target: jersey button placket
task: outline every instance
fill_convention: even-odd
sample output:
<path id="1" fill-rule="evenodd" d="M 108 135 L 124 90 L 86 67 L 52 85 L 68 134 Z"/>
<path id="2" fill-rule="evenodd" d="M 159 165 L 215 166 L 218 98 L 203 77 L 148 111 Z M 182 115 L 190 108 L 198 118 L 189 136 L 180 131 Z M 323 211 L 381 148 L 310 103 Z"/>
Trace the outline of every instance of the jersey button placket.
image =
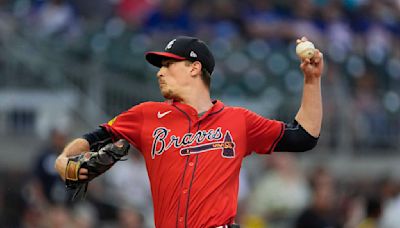
<path id="1" fill-rule="evenodd" d="M 190 150 L 189 147 L 186 151 L 188 156 L 189 156 L 187 162 L 187 167 L 185 172 L 184 177 L 181 194 L 180 206 L 178 214 L 178 227 L 185 227 L 189 224 L 185 224 L 185 219 L 187 222 L 189 218 L 185 218 L 185 216 L 190 216 L 188 212 L 190 206 L 190 202 L 188 204 L 188 200 L 191 201 L 190 200 L 189 196 L 192 179 L 195 165 L 195 155 L 190 155 Z M 190 132 L 194 134 L 196 133 L 194 132 Z"/>
<path id="2" fill-rule="evenodd" d="M 178 226 L 179 227 L 185 227 L 184 221 L 184 217 L 182 216 L 181 215 L 178 219 L 178 223 L 179 221 Z"/>
<path id="3" fill-rule="evenodd" d="M 181 205 L 179 211 L 179 218 L 178 216 L 179 227 L 185 227 L 185 217 L 189 209 L 187 206 L 191 204 L 189 203 L 190 204 L 187 203 L 188 199 L 188 195 L 190 190 L 192 178 L 194 170 L 194 166 L 195 162 L 194 163 L 195 156 L 191 155 L 189 158 L 186 173 L 185 173 L 183 186 L 181 193 Z"/>

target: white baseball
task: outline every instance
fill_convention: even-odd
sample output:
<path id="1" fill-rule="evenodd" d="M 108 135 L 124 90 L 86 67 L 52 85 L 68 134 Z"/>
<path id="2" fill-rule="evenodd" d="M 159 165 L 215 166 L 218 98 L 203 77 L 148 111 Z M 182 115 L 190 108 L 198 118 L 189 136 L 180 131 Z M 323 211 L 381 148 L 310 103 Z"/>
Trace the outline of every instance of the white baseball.
<path id="1" fill-rule="evenodd" d="M 309 41 L 305 41 L 298 43 L 296 47 L 296 54 L 302 59 L 308 58 L 312 58 L 314 55 L 315 51 L 315 47 L 313 43 Z"/>

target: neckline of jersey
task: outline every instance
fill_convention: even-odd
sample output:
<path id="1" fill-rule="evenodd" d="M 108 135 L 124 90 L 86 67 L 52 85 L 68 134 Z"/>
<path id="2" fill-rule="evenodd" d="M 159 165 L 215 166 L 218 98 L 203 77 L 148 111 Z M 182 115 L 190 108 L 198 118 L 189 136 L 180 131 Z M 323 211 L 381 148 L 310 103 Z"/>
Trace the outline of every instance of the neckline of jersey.
<path id="1" fill-rule="evenodd" d="M 191 106 L 180 102 L 179 101 L 175 101 L 171 102 L 171 105 L 175 105 L 181 109 L 185 112 L 190 116 L 196 119 L 203 119 L 208 116 L 221 111 L 224 107 L 224 103 L 219 100 L 213 100 L 212 103 L 214 104 L 209 110 L 205 112 L 199 117 L 198 114 L 197 110 Z"/>

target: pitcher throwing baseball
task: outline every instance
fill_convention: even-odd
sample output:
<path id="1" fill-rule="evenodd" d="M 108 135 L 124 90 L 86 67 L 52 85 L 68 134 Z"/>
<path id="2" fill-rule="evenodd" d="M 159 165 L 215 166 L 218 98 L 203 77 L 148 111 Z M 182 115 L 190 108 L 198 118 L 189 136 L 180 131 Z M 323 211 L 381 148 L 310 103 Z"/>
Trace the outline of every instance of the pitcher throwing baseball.
<path id="1" fill-rule="evenodd" d="M 322 117 L 321 76 L 323 69 L 323 56 L 316 48 L 312 57 L 301 59 L 300 68 L 304 75 L 304 86 L 300 109 L 292 122 L 288 123 L 265 118 L 244 108 L 228 106 L 218 100 L 212 100 L 210 96 L 210 84 L 215 63 L 213 55 L 205 43 L 196 38 L 180 36 L 170 41 L 163 52 L 149 52 L 144 56 L 149 63 L 159 68 L 157 75 L 160 91 L 167 101 L 163 102 L 147 102 L 134 106 L 98 128 L 71 142 L 56 161 L 56 168 L 64 180 L 69 157 L 89 151 L 96 151 L 105 145 L 120 139 L 125 139 L 140 151 L 145 160 L 150 181 L 153 200 L 155 225 L 159 228 L 182 227 L 198 228 L 203 227 L 238 227 L 235 223 L 237 204 L 239 174 L 243 158 L 254 152 L 258 154 L 269 154 L 275 151 L 299 152 L 310 150 L 316 145 L 320 133 Z M 83 180 L 87 179 L 87 170 L 82 167 L 79 171 L 79 179 Z M 307 38 L 302 38 L 298 43 L 305 42 Z"/>

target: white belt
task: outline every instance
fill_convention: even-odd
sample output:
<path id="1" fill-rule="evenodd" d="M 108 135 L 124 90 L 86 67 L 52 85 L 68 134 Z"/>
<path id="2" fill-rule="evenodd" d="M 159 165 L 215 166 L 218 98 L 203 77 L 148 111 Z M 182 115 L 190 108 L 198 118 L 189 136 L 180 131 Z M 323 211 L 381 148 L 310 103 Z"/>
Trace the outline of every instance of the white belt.
<path id="1" fill-rule="evenodd" d="M 222 226 L 218 226 L 215 228 L 228 228 L 228 225 L 223 225 Z"/>

